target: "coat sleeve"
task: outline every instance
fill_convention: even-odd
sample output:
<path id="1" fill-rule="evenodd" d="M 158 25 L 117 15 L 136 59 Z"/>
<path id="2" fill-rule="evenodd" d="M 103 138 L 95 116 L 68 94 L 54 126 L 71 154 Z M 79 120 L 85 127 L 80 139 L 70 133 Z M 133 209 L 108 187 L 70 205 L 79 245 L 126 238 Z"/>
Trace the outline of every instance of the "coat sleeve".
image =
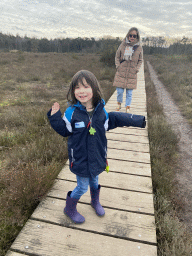
<path id="1" fill-rule="evenodd" d="M 54 114 L 52 116 L 51 113 L 51 108 L 47 114 L 49 120 L 52 128 L 59 134 L 64 137 L 70 136 L 72 134 L 68 129 L 66 123 L 62 118 L 61 115 L 62 115 L 60 110 Z"/>
<path id="2" fill-rule="evenodd" d="M 117 112 L 109 112 L 108 115 L 109 119 L 108 126 L 108 130 L 113 129 L 118 127 L 129 126 L 144 128 L 145 128 L 146 125 L 145 116 L 139 115 L 135 115 L 127 113 Z"/>
<path id="3" fill-rule="evenodd" d="M 116 52 L 115 59 L 115 65 L 117 69 L 120 65 L 120 63 L 121 51 L 122 43 L 121 43 Z"/>
<path id="4" fill-rule="evenodd" d="M 141 46 L 141 52 L 140 52 L 138 61 L 136 69 L 137 69 L 137 73 L 138 72 L 140 68 L 143 61 L 143 49 Z"/>

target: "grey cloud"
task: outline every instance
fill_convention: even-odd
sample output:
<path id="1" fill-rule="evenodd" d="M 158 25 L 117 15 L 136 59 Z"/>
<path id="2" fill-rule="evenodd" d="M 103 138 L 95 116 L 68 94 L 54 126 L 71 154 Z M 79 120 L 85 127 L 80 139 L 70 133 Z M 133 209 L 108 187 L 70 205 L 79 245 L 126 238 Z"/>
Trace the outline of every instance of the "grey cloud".
<path id="1" fill-rule="evenodd" d="M 35 33 L 45 33 L 45 31 L 55 31 L 55 35 L 58 33 L 68 34 L 69 33 L 74 34 L 79 31 L 83 31 L 92 35 L 102 33 L 106 34 L 113 33 L 118 35 L 127 33 L 127 30 L 133 25 L 139 27 L 142 33 L 147 35 L 148 33 L 157 34 L 174 33 L 181 29 L 183 33 L 188 30 L 192 27 L 191 19 L 192 13 L 192 4 L 187 0 L 180 1 L 176 0 L 175 1 L 137 0 L 92 0 L 89 2 L 86 0 L 40 0 L 34 1 L 22 0 L 24 1 L 9 0 L 9 2 L 0 2 L 0 23 L 4 24 L 4 28 L 8 29 L 12 26 L 11 23 L 17 24 L 18 28 L 22 28 Z M 38 27 L 38 32 L 33 29 Z"/>
<path id="2" fill-rule="evenodd" d="M 23 29 L 17 26 L 14 26 L 13 29 L 21 31 L 23 31 Z"/>

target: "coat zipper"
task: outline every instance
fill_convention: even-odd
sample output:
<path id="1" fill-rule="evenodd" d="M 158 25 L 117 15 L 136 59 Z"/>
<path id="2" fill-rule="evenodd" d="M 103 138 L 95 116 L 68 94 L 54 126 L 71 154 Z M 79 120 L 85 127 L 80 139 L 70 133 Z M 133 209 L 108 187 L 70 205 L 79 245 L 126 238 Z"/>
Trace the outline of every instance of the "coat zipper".
<path id="1" fill-rule="evenodd" d="M 88 117 L 89 117 L 89 122 L 88 121 L 87 128 L 89 128 L 91 125 L 92 124 L 92 117 L 90 118 L 89 114 L 87 113 Z M 94 110 L 93 114 L 94 114 L 95 110 Z M 93 115 L 92 116 L 93 116 Z"/>
<path id="2" fill-rule="evenodd" d="M 91 126 L 92 122 L 92 118 L 98 106 L 97 104 L 96 108 L 95 108 L 91 118 L 90 117 L 87 111 L 86 112 L 89 118 L 89 123 L 88 121 L 87 128 L 88 128 Z"/>
<path id="3" fill-rule="evenodd" d="M 72 158 L 71 165 L 71 169 L 73 166 L 73 162 L 75 161 L 73 153 L 73 148 L 71 148 L 71 154 Z"/>
<path id="4" fill-rule="evenodd" d="M 106 165 L 106 169 L 105 169 L 108 174 L 109 171 L 109 167 L 107 157 L 107 148 L 105 146 L 105 151 Z"/>

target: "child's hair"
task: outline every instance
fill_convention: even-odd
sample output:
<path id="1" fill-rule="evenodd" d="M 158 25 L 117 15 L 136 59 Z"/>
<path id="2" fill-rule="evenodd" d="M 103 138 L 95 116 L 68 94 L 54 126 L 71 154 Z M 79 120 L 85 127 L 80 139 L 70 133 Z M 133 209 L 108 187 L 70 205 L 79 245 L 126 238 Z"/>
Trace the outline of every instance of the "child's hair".
<path id="1" fill-rule="evenodd" d="M 91 86 L 93 93 L 93 106 L 96 107 L 97 105 L 101 100 L 103 98 L 102 93 L 99 82 L 98 81 L 94 74 L 89 71 L 85 70 L 80 70 L 74 75 L 70 84 L 69 89 L 67 95 L 67 99 L 70 104 L 73 105 L 76 103 L 77 103 L 77 99 L 75 97 L 74 90 L 75 92 L 75 87 L 80 83 L 84 85 L 83 81 L 83 77 L 85 79 L 87 83 Z"/>

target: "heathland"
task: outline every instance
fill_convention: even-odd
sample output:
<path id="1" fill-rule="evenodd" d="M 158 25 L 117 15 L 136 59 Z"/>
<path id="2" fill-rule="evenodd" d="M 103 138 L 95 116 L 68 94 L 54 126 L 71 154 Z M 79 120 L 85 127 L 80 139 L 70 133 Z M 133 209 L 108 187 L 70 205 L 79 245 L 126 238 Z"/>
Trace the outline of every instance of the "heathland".
<path id="1" fill-rule="evenodd" d="M 150 148 L 154 197 L 155 214 L 158 246 L 158 255 L 192 255 L 192 236 L 190 227 L 185 223 L 190 223 L 189 216 L 191 212 L 191 206 L 187 205 L 186 202 L 188 187 L 187 182 L 183 187 L 179 186 L 180 182 L 177 177 L 185 177 L 184 172 L 188 171 L 186 167 L 183 163 L 180 139 L 181 135 L 175 132 L 175 128 L 165 114 L 166 110 L 163 105 L 158 104 L 158 99 L 154 85 L 150 79 L 148 67 L 146 61 L 150 62 L 157 73 L 160 80 L 171 96 L 167 100 L 166 104 L 173 104 L 173 101 L 179 107 L 181 113 L 190 125 L 192 124 L 192 83 L 192 64 L 190 56 L 186 55 L 159 55 L 145 55 L 145 76 L 147 99 L 147 106 Z M 177 119 L 176 113 L 174 113 L 175 124 Z M 182 138 L 186 135 L 182 133 Z M 190 144 L 188 149 L 191 150 Z M 181 130 L 180 132 L 185 132 Z"/>
<path id="2" fill-rule="evenodd" d="M 18 51 L 14 53 L 6 52 L 0 52 L 0 176 L 0 231 L 1 235 L 0 242 L 0 255 L 4 255 L 31 214 L 50 188 L 67 159 L 67 153 L 66 140 L 54 133 L 47 120 L 46 113 L 56 100 L 60 103 L 62 113 L 67 106 L 66 95 L 68 86 L 73 75 L 80 69 L 87 69 L 93 72 L 99 80 L 106 102 L 114 91 L 112 84 L 116 69 L 105 61 L 105 66 L 100 60 L 102 56 L 98 54 L 84 53 L 35 53 Z M 181 219 L 178 216 L 179 207 L 172 199 L 175 185 L 173 181 L 178 151 L 177 145 L 178 139 L 165 119 L 162 107 L 158 103 L 154 86 L 150 79 L 146 63 L 145 65 L 148 122 L 154 194 L 155 211 L 158 245 L 158 255 L 168 255 L 172 256 L 191 255 L 191 249 L 192 239 Z M 177 86 L 178 95 L 175 99 L 186 117 L 191 124 L 191 95 L 191 75 L 191 63 L 189 58 L 185 57 L 156 55 L 158 56 L 145 56 L 145 60 L 149 59 L 166 86 L 170 86 L 173 79 Z M 175 87 L 173 86 L 169 88 L 175 92 Z M 184 105 L 187 99 L 187 107 Z M 185 86 L 181 88 L 183 82 Z"/>
<path id="3" fill-rule="evenodd" d="M 100 61 L 100 56 L 96 54 L 79 54 L 71 53 L 67 54 L 47 53 L 24 53 L 20 51 L 15 53 L 3 52 L 0 53 L 0 128 L 0 204 L 1 211 L 0 216 L 0 255 L 4 255 L 7 250 L 30 215 L 51 186 L 67 159 L 66 139 L 59 136 L 54 132 L 50 126 L 46 116 L 47 112 L 55 101 L 59 102 L 61 106 L 61 110 L 63 113 L 67 106 L 66 95 L 72 76 L 78 71 L 82 69 L 89 70 L 94 73 L 100 82 L 106 102 L 113 92 L 112 82 L 114 75 L 115 69 L 104 66 Z"/>

